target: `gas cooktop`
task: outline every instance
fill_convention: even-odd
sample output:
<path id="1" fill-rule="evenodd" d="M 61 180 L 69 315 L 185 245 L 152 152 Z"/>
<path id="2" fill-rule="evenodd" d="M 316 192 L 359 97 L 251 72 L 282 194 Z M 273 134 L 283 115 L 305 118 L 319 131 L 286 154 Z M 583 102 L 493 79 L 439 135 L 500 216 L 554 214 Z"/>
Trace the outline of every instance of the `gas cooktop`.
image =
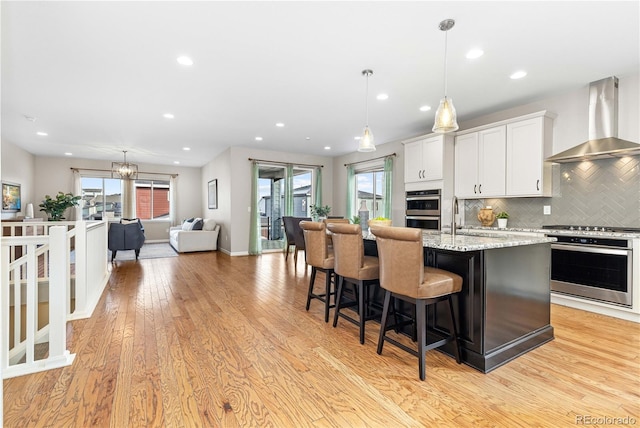
<path id="1" fill-rule="evenodd" d="M 564 230 L 575 231 L 585 231 L 604 232 L 627 233 L 640 233 L 640 228 L 609 226 L 589 226 L 567 225 L 546 225 L 541 227 L 544 229 Z"/>

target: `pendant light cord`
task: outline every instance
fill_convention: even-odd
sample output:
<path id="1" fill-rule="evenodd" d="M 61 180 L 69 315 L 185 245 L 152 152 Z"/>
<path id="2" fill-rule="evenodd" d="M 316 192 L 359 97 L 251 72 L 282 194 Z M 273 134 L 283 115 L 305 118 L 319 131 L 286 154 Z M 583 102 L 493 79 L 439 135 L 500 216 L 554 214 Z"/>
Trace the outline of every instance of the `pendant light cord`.
<path id="1" fill-rule="evenodd" d="M 366 88 L 365 101 L 366 119 L 366 127 L 368 127 L 368 81 L 370 73 L 368 71 L 366 74 Z"/>
<path id="2" fill-rule="evenodd" d="M 447 42 L 448 30 L 446 30 L 445 33 L 445 49 L 444 70 L 444 97 L 446 100 L 447 96 L 447 46 Z"/>

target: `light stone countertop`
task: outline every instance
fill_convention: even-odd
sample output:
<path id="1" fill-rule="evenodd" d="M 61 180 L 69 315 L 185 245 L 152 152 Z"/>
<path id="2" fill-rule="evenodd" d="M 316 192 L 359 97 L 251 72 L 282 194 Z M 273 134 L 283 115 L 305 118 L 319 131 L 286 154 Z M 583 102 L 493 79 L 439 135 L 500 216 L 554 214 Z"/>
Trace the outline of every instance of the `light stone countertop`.
<path id="1" fill-rule="evenodd" d="M 501 233 L 492 233 L 489 231 L 458 231 L 454 237 L 449 233 L 434 231 L 423 230 L 423 244 L 425 248 L 430 248 L 462 252 L 486 250 L 500 248 L 556 242 L 556 239 L 542 236 L 535 236 Z M 375 239 L 374 235 L 364 231 L 362 236 L 366 239 Z"/>
<path id="2" fill-rule="evenodd" d="M 496 232 L 503 233 L 507 232 L 514 233 L 522 232 L 527 233 L 537 233 L 549 235 L 583 236 L 622 238 L 627 238 L 636 239 L 640 238 L 640 233 L 624 232 L 584 231 L 572 230 L 574 231 L 566 230 L 547 229 L 537 228 L 512 228 L 500 229 L 496 227 L 472 226 L 463 226 L 462 229 L 465 230 L 483 232 Z M 448 226 L 446 230 L 450 229 Z"/>

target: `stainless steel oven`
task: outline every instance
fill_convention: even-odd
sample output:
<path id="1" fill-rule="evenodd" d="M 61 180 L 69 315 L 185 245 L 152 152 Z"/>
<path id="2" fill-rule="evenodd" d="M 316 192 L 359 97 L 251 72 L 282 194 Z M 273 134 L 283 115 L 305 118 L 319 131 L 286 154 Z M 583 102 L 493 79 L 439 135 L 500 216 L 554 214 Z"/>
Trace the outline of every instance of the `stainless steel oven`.
<path id="1" fill-rule="evenodd" d="M 440 190 L 423 190 L 421 191 L 410 191 L 406 192 L 406 226 L 424 229 L 440 230 L 441 216 L 441 194 Z"/>
<path id="2" fill-rule="evenodd" d="M 559 240 L 551 245 L 551 290 L 561 293 L 628 307 L 632 307 L 633 261 L 632 243 L 630 239 L 602 237 L 551 235 Z"/>

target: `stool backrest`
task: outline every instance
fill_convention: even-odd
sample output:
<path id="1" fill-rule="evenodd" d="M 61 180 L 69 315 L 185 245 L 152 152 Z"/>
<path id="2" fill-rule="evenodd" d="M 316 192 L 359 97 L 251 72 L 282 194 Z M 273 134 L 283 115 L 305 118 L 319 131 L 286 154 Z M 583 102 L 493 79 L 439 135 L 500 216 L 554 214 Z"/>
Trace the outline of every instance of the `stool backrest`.
<path id="1" fill-rule="evenodd" d="M 334 253 L 334 271 L 338 275 L 350 278 L 357 278 L 360 270 L 364 263 L 364 248 L 362 232 L 360 225 L 356 224 L 350 224 L 329 222 L 327 228 L 333 233 L 332 237 Z"/>
<path id="2" fill-rule="evenodd" d="M 376 238 L 380 270 L 380 287 L 395 293 L 412 296 L 416 294 L 416 289 L 424 281 L 424 253 L 421 229 L 402 227 L 379 227 L 370 227 L 371 232 Z"/>
<path id="3" fill-rule="evenodd" d="M 329 257 L 327 246 L 327 238 L 326 227 L 323 222 L 304 221 L 300 221 L 298 225 L 302 228 L 305 244 L 305 259 L 308 265 L 319 267 L 323 266 L 323 261 Z"/>

